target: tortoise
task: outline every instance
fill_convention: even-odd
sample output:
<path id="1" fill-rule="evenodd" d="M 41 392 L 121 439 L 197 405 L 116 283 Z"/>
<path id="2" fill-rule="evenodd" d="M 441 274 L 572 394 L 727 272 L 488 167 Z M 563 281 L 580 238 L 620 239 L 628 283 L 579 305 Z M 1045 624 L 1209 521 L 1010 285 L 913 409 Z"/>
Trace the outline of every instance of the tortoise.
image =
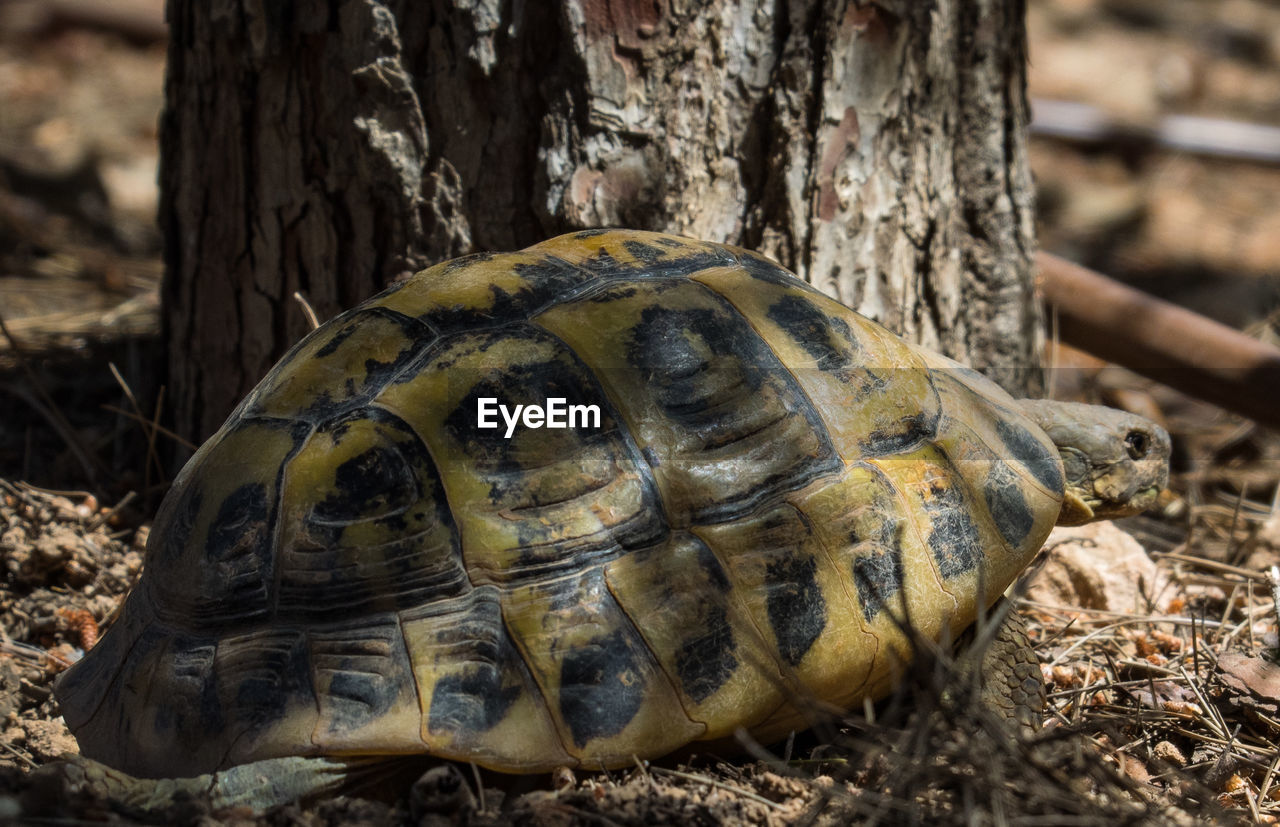
<path id="1" fill-rule="evenodd" d="M 57 698 L 85 756 L 138 777 L 190 776 L 269 758 L 427 753 L 518 774 L 560 767 L 611 768 L 745 730 L 768 737 L 802 725 L 808 698 L 845 708 L 886 694 L 912 650 L 909 629 L 936 642 L 968 626 L 997 599 L 1036 553 L 1053 525 L 1134 514 L 1150 506 L 1167 479 L 1168 435 L 1146 419 L 1097 406 L 1014 399 L 981 374 L 893 335 L 753 252 L 661 234 L 614 230 L 571 233 L 514 253 L 472 255 L 435 265 L 327 322 L 294 346 L 183 468 L 154 521 L 143 576 L 105 637 L 57 684 Z M 1013 672 L 1028 693 L 1040 692 L 1038 669 Z"/>

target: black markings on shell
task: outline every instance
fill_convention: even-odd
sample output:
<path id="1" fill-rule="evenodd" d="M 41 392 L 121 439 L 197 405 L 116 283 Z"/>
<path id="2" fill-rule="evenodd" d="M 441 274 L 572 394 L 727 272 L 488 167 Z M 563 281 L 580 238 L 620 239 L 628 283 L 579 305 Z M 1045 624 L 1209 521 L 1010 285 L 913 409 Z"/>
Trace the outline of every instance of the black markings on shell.
<path id="1" fill-rule="evenodd" d="M 388 445 L 378 445 L 338 465 L 335 471 L 335 490 L 314 506 L 312 513 L 313 519 L 320 522 L 344 524 L 379 515 L 392 514 L 401 529 L 405 528 L 403 519 L 396 519 L 399 511 L 410 506 L 421 495 L 414 474 L 400 453 Z"/>
<path id="2" fill-rule="evenodd" d="M 798 550 L 789 558 L 778 558 L 767 566 L 768 595 L 766 603 L 767 615 L 778 645 L 779 653 L 788 666 L 797 666 L 825 628 L 827 618 L 826 602 L 816 578 L 817 562 L 812 555 L 803 555 Z"/>
<path id="3" fill-rule="evenodd" d="M 927 397 L 933 404 L 923 410 L 903 416 L 890 428 L 873 431 L 862 443 L 863 454 L 869 456 L 885 456 L 907 452 L 933 440 L 937 436 L 940 413 L 936 392 Z"/>
<path id="4" fill-rule="evenodd" d="M 502 721 L 525 687 L 533 685 L 527 669 L 504 627 L 497 589 L 491 586 L 476 588 L 467 597 L 466 611 L 436 633 L 436 642 L 449 656 L 446 660 L 460 664 L 459 670 L 440 678 L 433 689 L 428 720 L 428 731 L 434 734 L 451 733 L 462 743 L 487 731 Z"/>
<path id="5" fill-rule="evenodd" d="M 273 556 L 272 503 L 266 486 L 258 482 L 249 482 L 241 485 L 224 498 L 211 522 L 203 546 L 202 573 L 218 591 L 197 595 L 198 603 L 183 608 L 198 622 L 244 620 L 258 612 L 265 611 L 270 600 L 269 583 L 262 574 L 270 571 Z"/>
<path id="6" fill-rule="evenodd" d="M 489 261 L 503 254 L 487 251 L 485 252 L 479 252 L 452 259 L 444 263 L 445 272 L 452 272 L 480 263 Z"/>
<path id="7" fill-rule="evenodd" d="M 540 576 L 588 565 L 591 554 L 614 555 L 625 549 L 650 545 L 664 539 L 668 530 L 658 499 L 657 487 L 633 442 L 620 426 L 620 418 L 591 371 L 557 338 L 539 328 L 522 325 L 479 337 L 477 349 L 483 351 L 487 341 L 522 339 L 530 342 L 529 352 L 541 354 L 551 350 L 553 357 L 505 363 L 477 380 L 445 419 L 444 426 L 459 448 L 458 455 L 447 460 L 468 463 L 489 485 L 489 503 L 511 515 L 520 546 L 526 550 L 520 566 Z M 552 396 L 566 399 L 575 405 L 595 405 L 600 411 L 599 428 L 570 428 L 536 431 L 519 426 L 512 439 L 505 438 L 505 422 L 490 430 L 475 427 L 478 400 L 489 396 L 512 411 L 516 405 L 544 405 Z M 561 538 L 558 526 L 540 517 L 538 512 L 576 501 L 600 505 L 606 530 L 588 538 Z M 625 472 L 633 472 L 640 502 L 621 509 L 612 501 L 597 501 L 597 492 L 606 488 Z M 563 468 L 563 473 L 543 473 L 554 467 Z"/>
<path id="8" fill-rule="evenodd" d="M 702 540 L 691 534 L 685 534 L 696 546 L 696 558 L 699 570 L 706 577 L 709 584 L 715 588 L 719 595 L 727 595 L 732 587 L 732 583 L 727 573 L 714 553 Z"/>
<path id="9" fill-rule="evenodd" d="M 250 731 L 260 730 L 284 718 L 290 705 L 313 706 L 310 668 L 302 633 L 272 629 L 219 641 L 211 671 L 208 664 L 197 661 L 190 664 L 193 669 L 203 668 L 221 684 L 236 688 L 232 720 L 251 723 Z"/>
<path id="10" fill-rule="evenodd" d="M 983 488 L 983 495 L 990 513 L 1000 533 L 1011 548 L 1021 548 L 1035 522 L 1035 515 L 1028 506 L 1021 488 L 1021 480 L 1003 461 L 995 460 Z"/>
<path id="11" fill-rule="evenodd" d="M 303 478 L 296 484 L 285 480 L 293 507 L 287 510 L 285 538 L 277 552 L 277 607 L 281 618 L 306 620 L 358 618 L 371 611 L 409 608 L 428 600 L 449 598 L 468 586 L 460 552 L 458 531 L 436 466 L 417 434 L 405 423 L 382 408 L 372 407 L 347 414 L 318 428 L 299 459 L 309 460 L 309 469 L 296 468 Z M 331 447 L 349 457 L 334 468 L 332 484 L 306 478 L 304 470 L 314 471 L 327 455 L 316 455 Z M 354 447 L 364 449 L 349 456 Z M 343 444 L 356 439 L 355 447 Z"/>
<path id="12" fill-rule="evenodd" d="M 432 695 L 428 728 L 434 734 L 449 732 L 462 738 L 489 730 L 502 721 L 521 692 L 520 686 L 502 686 L 500 671 L 492 668 L 469 668 L 458 674 L 446 675 L 436 682 Z"/>
<path id="13" fill-rule="evenodd" d="M 738 667 L 737 646 L 733 629 L 723 604 L 712 603 L 707 606 L 702 619 L 702 627 L 691 633 L 675 654 L 677 676 L 684 691 L 695 703 L 700 703 L 715 693 L 731 678 Z"/>
<path id="14" fill-rule="evenodd" d="M 332 320 L 342 323 L 323 346 L 312 357 L 317 359 L 343 358 L 343 350 L 352 350 L 344 359 L 349 371 L 340 388 L 318 388 L 314 399 L 298 414 L 311 423 L 332 417 L 365 404 L 408 367 L 422 349 L 429 347 L 435 338 L 435 332 L 418 321 L 395 311 L 379 307 L 362 308 L 358 307 Z M 393 358 L 385 361 L 366 357 L 367 322 L 376 319 L 392 323 L 402 337 L 403 343 Z M 273 380 L 280 378 L 279 370 L 287 363 L 287 357 L 261 385 L 265 387 L 274 384 Z M 256 405 L 246 409 L 246 414 L 257 411 Z M 358 365 L 364 373 L 353 370 Z"/>
<path id="15" fill-rule="evenodd" d="M 366 726 L 390 710 L 398 697 L 412 683 L 405 668 L 407 664 L 399 624 L 394 617 L 385 619 L 365 617 L 358 626 L 312 633 L 310 637 L 310 657 L 322 717 L 328 717 L 330 733 L 340 734 Z"/>
<path id="16" fill-rule="evenodd" d="M 697 704 L 716 693 L 733 675 L 739 666 L 735 633 L 726 608 L 726 601 L 731 589 L 731 582 L 716 556 L 701 540 L 689 535 L 696 546 L 697 569 L 707 578 L 698 585 L 713 587 L 716 592 L 706 594 L 700 608 L 700 614 L 692 624 L 689 634 L 676 652 L 675 663 L 678 678 L 686 694 Z M 672 583 L 672 589 L 680 588 L 682 584 Z"/>
<path id="17" fill-rule="evenodd" d="M 887 607 L 901 591 L 904 582 L 903 551 L 901 547 L 900 518 L 886 515 L 880 535 L 874 542 L 863 541 L 855 536 L 850 538 L 851 545 L 860 547 L 852 565 L 852 575 L 864 619 L 870 621 L 881 611 Z"/>
<path id="18" fill-rule="evenodd" d="M 646 307 L 631 332 L 626 351 L 628 362 L 642 372 L 665 418 L 685 432 L 698 451 L 674 458 L 709 463 L 737 458 L 744 460 L 742 473 L 733 483 L 723 482 L 715 493 L 708 491 L 704 501 L 687 503 L 693 523 L 714 523 L 732 519 L 779 492 L 798 488 L 820 475 L 838 472 L 841 462 L 822 421 L 794 379 L 746 320 L 716 295 L 717 307 L 682 308 L 662 305 Z"/>
<path id="19" fill-rule="evenodd" d="M 551 358 L 516 362 L 495 366 L 479 377 L 445 419 L 444 424 L 448 433 L 461 448 L 462 456 L 450 459 L 513 475 L 507 481 L 495 481 L 491 496 L 496 502 L 507 496 L 510 488 L 523 485 L 522 472 L 526 469 L 520 453 L 521 442 L 505 436 L 506 424 L 497 416 L 499 427 L 488 429 L 477 428 L 478 401 L 482 398 L 494 398 L 498 405 L 514 410 L 517 405 L 544 405 L 550 397 L 570 399 L 576 404 L 600 406 L 602 413 L 599 432 L 617 432 L 618 426 L 612 407 L 592 375 L 558 339 L 535 327 L 520 325 L 478 336 L 473 346 L 476 351 L 483 352 L 499 341 L 523 340 L 528 342 L 530 352 L 544 353 L 549 342 L 557 354 Z M 458 377 L 461 382 L 471 382 L 473 377 Z"/>
<path id="20" fill-rule="evenodd" d="M 862 348 L 845 321 L 822 312 L 813 302 L 794 294 L 789 294 L 770 306 L 767 312 L 767 317 L 785 331 L 815 362 L 818 369 L 825 372 L 836 372 L 848 368 L 851 355 L 856 356 Z M 849 352 L 840 347 L 841 343 L 848 345 Z"/>
<path id="21" fill-rule="evenodd" d="M 1052 492 L 1060 494 L 1064 491 L 1064 482 L 1060 460 L 1056 452 L 1052 452 L 1026 430 L 999 417 L 995 422 L 997 434 L 1008 450 L 1011 458 L 1025 466 L 1039 482 Z"/>
<path id="22" fill-rule="evenodd" d="M 647 265 L 652 265 L 658 262 L 665 254 L 663 250 L 640 241 L 628 239 L 621 243 L 628 253 L 641 262 Z"/>
<path id="23" fill-rule="evenodd" d="M 931 481 L 929 494 L 924 502 L 929 519 L 930 531 L 927 541 L 942 577 L 947 580 L 975 569 L 983 556 L 983 543 L 977 526 L 971 516 L 971 508 L 962 491 L 962 480 L 949 470 L 946 477 L 935 476 Z"/>
<path id="24" fill-rule="evenodd" d="M 264 558 L 269 554 L 268 545 L 271 539 L 268 522 L 270 511 L 267 488 L 262 483 L 250 482 L 241 485 L 232 491 L 222 502 L 207 535 L 205 549 L 207 559 L 216 565 L 232 561 L 249 554 Z"/>
<path id="25" fill-rule="evenodd" d="M 237 683 L 237 676 L 224 674 L 215 664 L 218 643 L 177 633 L 172 640 L 165 640 L 153 626 L 134 645 L 131 657 L 143 659 L 164 649 L 165 666 L 171 675 L 165 701 L 155 707 L 157 729 L 171 734 L 174 739 L 193 746 L 201 740 L 216 740 L 227 723 L 227 715 L 248 712 L 252 723 L 258 726 L 279 717 L 284 708 L 284 699 L 280 696 L 261 698 L 261 708 L 256 710 L 241 701 L 243 688 Z M 217 694 L 220 681 L 235 689 L 237 710 L 224 709 Z M 262 687 L 248 687 L 249 694 Z"/>
<path id="26" fill-rule="evenodd" d="M 648 655 L 637 651 L 636 641 L 620 629 L 607 635 L 599 636 L 565 654 L 560 671 L 560 710 L 575 747 L 581 749 L 593 739 L 617 735 L 630 723 L 641 707 L 648 688 L 640 664 Z"/>
<path id="27" fill-rule="evenodd" d="M 709 394 L 705 390 L 696 395 L 698 379 L 711 368 L 712 359 L 732 350 L 735 344 L 750 352 L 760 350 L 759 345 L 752 349 L 748 331 L 733 328 L 722 315 L 707 309 L 675 310 L 662 307 L 650 307 L 643 311 L 641 322 L 632 331 L 632 338 L 627 351 L 628 361 L 641 369 L 663 395 L 665 406 L 678 414 L 686 412 L 679 404 L 691 405 Z M 740 381 L 757 390 L 762 380 L 761 371 L 745 365 L 740 371 Z"/>
<path id="28" fill-rule="evenodd" d="M 533 262 L 522 261 L 513 265 L 513 270 L 526 281 L 526 286 L 514 291 L 508 291 L 495 285 L 490 286 L 490 300 L 487 306 L 478 307 L 461 305 L 436 308 L 422 315 L 422 320 L 443 334 L 448 334 L 489 329 L 524 322 L 548 305 L 561 301 L 567 295 L 588 286 L 595 281 L 595 275 L 582 267 L 553 255 L 543 255 L 540 260 Z"/>
<path id="29" fill-rule="evenodd" d="M 777 264 L 757 254 L 745 252 L 737 258 L 740 266 L 753 278 L 773 284 L 791 287 L 797 285 L 809 290 L 813 288 Z"/>
<path id="30" fill-rule="evenodd" d="M 359 315 L 355 315 L 330 336 L 327 342 L 313 355 L 317 358 L 327 358 L 338 352 L 341 347 L 359 328 Z"/>
<path id="31" fill-rule="evenodd" d="M 623 245 L 629 254 L 638 258 L 637 262 L 622 262 L 605 249 L 581 263 L 582 267 L 606 280 L 627 279 L 642 279 L 646 280 L 679 277 L 683 278 L 708 268 L 719 266 L 733 266 L 736 262 L 734 257 L 725 250 L 689 247 L 687 254 L 676 257 L 648 244 L 624 241 Z"/>

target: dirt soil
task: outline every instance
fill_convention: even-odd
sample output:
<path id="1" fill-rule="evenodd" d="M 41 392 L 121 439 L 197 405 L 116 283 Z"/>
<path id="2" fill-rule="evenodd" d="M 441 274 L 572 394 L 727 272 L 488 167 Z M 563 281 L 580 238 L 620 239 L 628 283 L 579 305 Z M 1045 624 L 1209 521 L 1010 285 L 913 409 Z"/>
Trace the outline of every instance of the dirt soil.
<path id="1" fill-rule="evenodd" d="M 720 824 L 1074 823 L 1083 824 L 1273 823 L 1280 813 L 1280 668 L 1271 663 L 1280 635 L 1269 567 L 1280 564 L 1280 439 L 1252 424 L 1064 348 L 1045 355 L 1055 395 L 1120 405 L 1162 418 L 1175 438 L 1173 491 L 1157 510 L 1112 532 L 1055 535 L 1033 570 L 1019 609 L 1029 618 L 1051 698 L 1046 724 L 1030 737 L 1012 738 L 969 703 L 969 688 L 936 659 L 922 656 L 903 692 L 864 714 L 815 718 L 814 729 L 783 744 L 742 743 L 736 754 L 686 755 L 623 771 L 515 779 L 462 766 L 403 761 L 370 773 L 344 792 L 259 813 L 244 808 L 218 811 L 197 795 L 149 813 L 86 782 L 84 771 L 57 758 L 76 749 L 50 691 L 56 676 L 94 643 L 143 567 L 147 527 L 168 480 L 154 448 L 171 437 L 152 424 L 164 402 L 153 383 L 160 239 L 155 227 L 155 131 L 165 54 L 158 0 L 120 0 L 115 19 L 94 0 L 0 3 L 0 320 L 0 590 L 0 823 L 369 824 Z M 1280 166 L 1169 151 L 1155 144 L 1035 138 L 1044 246 L 1271 340 L 1280 252 Z M 1030 4 L 1032 97 L 1086 102 L 1126 124 L 1149 125 L 1172 113 L 1280 126 L 1280 12 L 1264 0 L 1039 0 Z"/>

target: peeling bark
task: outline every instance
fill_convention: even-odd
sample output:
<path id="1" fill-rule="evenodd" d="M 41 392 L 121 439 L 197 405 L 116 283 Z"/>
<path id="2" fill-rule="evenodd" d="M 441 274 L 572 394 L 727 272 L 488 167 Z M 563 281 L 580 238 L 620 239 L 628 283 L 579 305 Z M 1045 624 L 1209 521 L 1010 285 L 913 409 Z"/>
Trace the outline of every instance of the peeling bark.
<path id="1" fill-rule="evenodd" d="M 432 261 L 480 249 L 514 249 L 570 228 L 608 225 L 665 230 L 759 249 L 857 309 L 914 338 L 970 362 L 1020 393 L 1034 386 L 1042 325 L 1031 294 L 1032 196 L 1025 146 L 1023 7 L 1020 0 L 884 0 L 872 4 L 831 0 L 547 0 L 399 0 L 228 0 L 195 5 L 174 1 L 168 11 L 173 32 L 163 125 L 162 218 L 166 233 L 165 338 L 176 429 L 189 437 L 205 437 L 306 327 L 291 293 L 303 291 L 323 318 Z"/>

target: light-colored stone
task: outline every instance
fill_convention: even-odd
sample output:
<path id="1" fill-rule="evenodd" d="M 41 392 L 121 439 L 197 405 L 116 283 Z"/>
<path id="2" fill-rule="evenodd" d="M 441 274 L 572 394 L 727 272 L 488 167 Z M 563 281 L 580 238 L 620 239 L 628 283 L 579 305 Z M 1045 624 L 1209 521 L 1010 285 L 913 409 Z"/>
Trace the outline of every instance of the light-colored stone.
<path id="1" fill-rule="evenodd" d="M 1148 613 L 1161 605 L 1168 581 L 1167 575 L 1159 569 L 1136 539 L 1112 523 L 1102 522 L 1075 527 L 1057 527 L 1051 534 L 1042 553 L 1043 562 L 1033 565 L 1031 578 L 1027 584 L 1026 597 L 1036 602 L 1059 606 L 1073 606 L 1119 612 Z"/>

